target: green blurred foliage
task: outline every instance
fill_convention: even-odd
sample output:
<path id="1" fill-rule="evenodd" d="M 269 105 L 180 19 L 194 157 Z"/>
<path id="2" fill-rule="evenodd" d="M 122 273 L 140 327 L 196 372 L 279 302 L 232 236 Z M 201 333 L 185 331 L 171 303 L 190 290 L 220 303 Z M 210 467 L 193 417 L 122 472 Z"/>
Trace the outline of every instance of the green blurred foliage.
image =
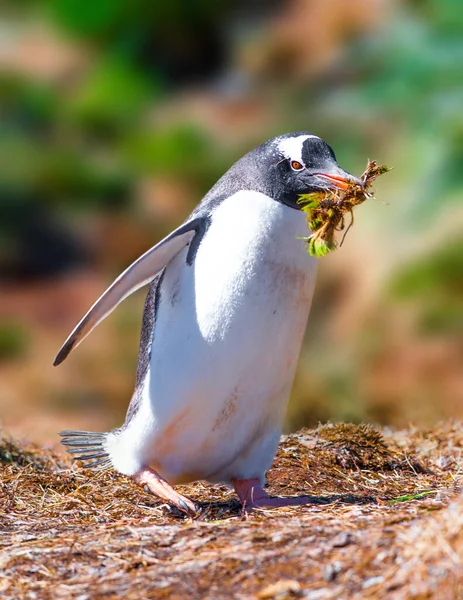
<path id="1" fill-rule="evenodd" d="M 171 28 L 186 27 L 190 28 L 206 20 L 216 20 L 221 17 L 229 4 L 225 1 L 218 4 L 212 0 L 172 0 L 168 2 L 153 2 L 149 0 L 95 0 L 85 6 L 85 11 L 80 0 L 38 0 L 39 3 L 47 7 L 51 16 L 59 26 L 63 27 L 68 32 L 103 44 L 113 40 L 134 37 L 136 33 L 141 39 L 143 35 L 151 36 Z"/>
<path id="2" fill-rule="evenodd" d="M 418 326 L 423 333 L 432 334 L 451 334 L 460 337 L 463 333 L 463 239 L 447 241 L 439 248 L 420 258 L 397 273 L 391 285 L 391 290 L 395 298 L 402 300 L 411 300 L 418 302 L 417 313 Z"/>
<path id="3" fill-rule="evenodd" d="M 115 29 L 123 26 L 126 21 L 130 16 L 130 3 L 125 0 L 94 0 L 88 3 L 83 7 L 82 3 L 78 0 L 50 0 L 46 3 L 49 8 L 51 14 L 57 23 L 71 33 L 82 36 L 89 37 L 98 37 L 108 35 Z"/>
<path id="4" fill-rule="evenodd" d="M 139 124 L 142 111 L 148 107 L 148 103 L 155 100 L 156 90 L 158 86 L 143 73 L 135 69 L 129 64 L 119 61 L 104 61 L 92 66 L 91 70 L 86 74 L 72 98 L 65 107 L 66 115 L 73 125 L 80 126 L 89 131 L 94 136 L 103 138 L 107 135 L 123 134 L 126 130 Z"/>
<path id="5" fill-rule="evenodd" d="M 5 359 L 12 360 L 24 357 L 29 345 L 29 336 L 25 326 L 20 323 L 0 321 L 0 360 Z"/>
<path id="6" fill-rule="evenodd" d="M 401 172 L 395 175 L 413 182 L 414 190 L 404 217 L 408 226 L 432 219 L 435 210 L 461 199 L 461 191 L 463 184 L 463 114 L 461 108 L 463 104 L 463 12 L 459 0 L 425 0 L 421 2 L 405 3 L 383 29 L 374 36 L 362 38 L 353 44 L 346 62 L 354 67 L 355 74 L 348 81 L 329 92 L 323 112 L 325 119 L 336 119 L 333 124 L 343 137 L 334 147 L 342 149 L 338 153 L 352 153 L 352 143 L 357 137 L 357 152 L 373 153 L 372 146 L 380 150 L 391 143 L 403 147 L 406 152 L 404 164 L 395 165 Z M 336 139 L 337 133 L 333 130 L 332 135 Z"/>
<path id="7" fill-rule="evenodd" d="M 176 46 L 183 35 L 190 41 L 212 22 L 217 23 L 226 6 L 216 7 L 210 0 L 178 1 L 166 3 L 120 0 L 93 0 L 84 7 L 79 0 L 37 0 L 28 2 L 28 15 L 34 8 L 63 32 L 75 36 L 84 42 L 92 54 L 83 72 L 68 82 L 52 84 L 34 81 L 18 73 L 4 72 L 0 73 L 0 106 L 6 130 L 0 144 L 1 155 L 15 157 L 14 165 L 1 161 L 0 183 L 8 198 L 12 189 L 26 190 L 40 202 L 91 206 L 112 205 L 111 195 L 118 204 L 122 195 L 128 203 L 137 177 L 148 170 L 166 173 L 179 172 L 178 161 L 182 161 L 182 177 L 201 171 L 199 179 L 208 185 L 218 173 L 213 142 L 191 126 L 180 123 L 174 130 L 147 128 L 147 122 L 159 98 L 165 98 L 171 82 L 165 72 L 166 48 L 161 44 Z"/>
<path id="8" fill-rule="evenodd" d="M 20 76 L 3 75 L 0 81 L 0 107 L 4 115 L 8 134 L 2 144 L 2 151 L 17 157 L 15 185 L 35 189 L 44 197 L 59 197 L 64 204 L 72 196 L 96 205 L 118 188 L 130 196 L 130 185 L 140 173 L 150 169 L 168 173 L 178 170 L 177 157 L 181 157 L 186 178 L 202 170 L 197 192 L 201 195 L 231 155 L 215 161 L 219 146 L 213 138 L 181 122 L 173 132 L 145 126 L 157 102 L 171 92 L 163 72 L 162 52 L 157 61 L 155 49 L 145 61 L 142 49 L 151 45 L 160 31 L 171 36 L 173 47 L 186 27 L 190 36 L 195 24 L 202 26 L 211 22 L 218 29 L 227 9 L 227 2 L 219 8 L 208 0 L 164 3 L 121 0 L 94 0 L 83 9 L 78 0 L 36 0 L 34 4 L 63 31 L 78 37 L 92 48 L 92 57 L 81 76 L 67 86 L 54 86 L 33 82 Z M 463 59 L 463 29 L 460 3 L 454 0 L 430 0 L 403 5 L 393 19 L 374 36 L 364 36 L 354 41 L 338 68 L 346 74 L 338 82 L 308 86 L 305 81 L 296 82 L 287 101 L 294 110 L 287 111 L 283 104 L 275 121 L 276 130 L 305 128 L 313 122 L 336 149 L 340 159 L 348 166 L 353 157 L 379 151 L 386 144 L 385 135 L 409 146 L 408 179 L 416 182 L 415 194 L 407 208 L 415 217 L 432 216 L 437 198 L 440 206 L 453 201 L 463 182 L 461 163 L 463 156 L 463 78 L 461 66 Z M 105 154 L 103 169 L 100 155 L 103 150 Z"/>
<path id="9" fill-rule="evenodd" d="M 178 175 L 183 178 L 199 173 L 210 157 L 209 139 L 193 125 L 179 123 L 176 127 L 162 130 L 155 133 L 149 131 L 143 132 L 135 132 L 132 136 L 127 138 L 123 153 L 134 169 L 147 173 L 161 173 Z"/>

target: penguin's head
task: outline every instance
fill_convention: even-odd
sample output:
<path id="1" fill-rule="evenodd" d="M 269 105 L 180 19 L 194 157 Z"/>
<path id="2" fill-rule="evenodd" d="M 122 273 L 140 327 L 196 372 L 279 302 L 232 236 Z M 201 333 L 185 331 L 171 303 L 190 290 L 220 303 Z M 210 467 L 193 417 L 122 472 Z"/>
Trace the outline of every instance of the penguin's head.
<path id="1" fill-rule="evenodd" d="M 351 182 L 363 185 L 362 181 L 339 167 L 334 153 L 330 146 L 320 138 L 307 132 L 298 132 L 283 135 L 273 138 L 261 146 L 256 148 L 253 162 L 255 167 L 265 173 L 266 193 L 276 200 L 296 209 L 302 208 L 298 202 L 300 195 L 320 191 L 334 189 L 346 189 Z"/>

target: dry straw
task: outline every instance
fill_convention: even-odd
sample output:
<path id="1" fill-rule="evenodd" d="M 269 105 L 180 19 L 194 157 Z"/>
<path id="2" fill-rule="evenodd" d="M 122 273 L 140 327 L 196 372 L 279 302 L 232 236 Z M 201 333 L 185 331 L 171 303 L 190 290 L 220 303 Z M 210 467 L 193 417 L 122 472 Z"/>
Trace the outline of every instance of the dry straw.
<path id="1" fill-rule="evenodd" d="M 229 489 L 200 482 L 180 488 L 202 506 L 202 514 L 195 520 L 182 516 L 126 478 L 111 471 L 88 473 L 52 451 L 4 438 L 0 443 L 0 595 L 3 600 L 26 598 L 42 600 L 68 598 L 76 599 L 205 598 L 380 598 L 454 598 L 462 586 L 463 504 L 458 498 L 462 468 L 463 429 L 460 423 L 448 423 L 424 432 L 413 428 L 394 434 L 363 425 L 329 425 L 283 437 L 276 460 L 268 476 L 270 494 L 308 494 L 313 499 L 309 506 L 244 512 Z"/>

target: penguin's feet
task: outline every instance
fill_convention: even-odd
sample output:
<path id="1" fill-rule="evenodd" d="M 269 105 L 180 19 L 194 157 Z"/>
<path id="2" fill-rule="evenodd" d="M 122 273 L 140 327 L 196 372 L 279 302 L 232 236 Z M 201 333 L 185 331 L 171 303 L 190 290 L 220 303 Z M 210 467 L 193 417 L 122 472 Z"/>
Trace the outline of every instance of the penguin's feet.
<path id="1" fill-rule="evenodd" d="M 147 486 L 150 491 L 157 496 L 175 506 L 181 511 L 193 516 L 198 514 L 199 508 L 195 505 L 193 501 L 175 491 L 173 487 L 162 478 L 154 470 L 149 467 L 146 467 L 134 475 L 132 477 L 135 482 L 142 487 Z"/>
<path id="2" fill-rule="evenodd" d="M 232 480 L 234 488 L 242 503 L 245 510 L 251 510 L 254 508 L 276 508 L 290 506 L 296 506 L 309 504 L 313 503 L 313 498 L 307 496 L 293 497 L 270 497 L 261 486 L 259 479 L 250 479 L 246 480 Z"/>

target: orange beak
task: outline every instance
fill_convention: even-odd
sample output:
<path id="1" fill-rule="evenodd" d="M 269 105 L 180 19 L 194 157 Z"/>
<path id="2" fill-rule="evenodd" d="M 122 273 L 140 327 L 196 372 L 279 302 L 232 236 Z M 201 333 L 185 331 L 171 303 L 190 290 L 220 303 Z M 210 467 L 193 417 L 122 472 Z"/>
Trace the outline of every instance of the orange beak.
<path id="1" fill-rule="evenodd" d="M 345 178 L 339 176 L 324 174 L 319 173 L 318 176 L 323 178 L 326 179 L 332 183 L 337 187 L 344 190 L 348 189 L 349 185 L 354 182 L 352 181 L 354 180 L 349 180 Z"/>

